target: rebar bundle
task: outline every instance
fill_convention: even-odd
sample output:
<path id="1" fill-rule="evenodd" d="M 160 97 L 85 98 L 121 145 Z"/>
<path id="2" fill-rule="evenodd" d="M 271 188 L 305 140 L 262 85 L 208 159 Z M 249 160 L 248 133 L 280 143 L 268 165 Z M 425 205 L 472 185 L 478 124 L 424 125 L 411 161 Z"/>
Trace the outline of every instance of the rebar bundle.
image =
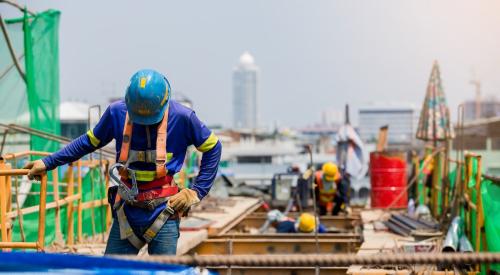
<path id="1" fill-rule="evenodd" d="M 371 255 L 337 254 L 284 255 L 240 255 L 188 256 L 146 256 L 142 257 L 132 256 L 112 256 L 123 259 L 136 260 L 150 262 L 188 265 L 205 267 L 210 266 L 239 266 L 294 267 L 317 266 L 324 267 L 331 267 L 355 265 L 391 265 L 414 264 L 477 264 L 500 263 L 500 253 L 417 253 L 419 254 L 402 253 L 398 254 L 386 253 Z"/>

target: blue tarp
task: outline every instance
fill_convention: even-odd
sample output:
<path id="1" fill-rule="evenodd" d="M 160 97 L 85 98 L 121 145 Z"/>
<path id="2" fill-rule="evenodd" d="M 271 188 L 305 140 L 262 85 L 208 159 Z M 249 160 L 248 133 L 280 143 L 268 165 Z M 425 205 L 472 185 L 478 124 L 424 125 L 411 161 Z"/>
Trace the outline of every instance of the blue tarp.
<path id="1" fill-rule="evenodd" d="M 199 274 L 195 268 L 186 266 L 178 265 L 154 263 L 127 260 L 105 257 L 88 256 L 69 254 L 54 254 L 30 252 L 0 252 L 0 273 L 11 274 L 113 274 L 139 274 L 143 275 L 152 274 L 180 274 L 184 275 Z M 217 274 L 212 272 L 209 274 Z"/>

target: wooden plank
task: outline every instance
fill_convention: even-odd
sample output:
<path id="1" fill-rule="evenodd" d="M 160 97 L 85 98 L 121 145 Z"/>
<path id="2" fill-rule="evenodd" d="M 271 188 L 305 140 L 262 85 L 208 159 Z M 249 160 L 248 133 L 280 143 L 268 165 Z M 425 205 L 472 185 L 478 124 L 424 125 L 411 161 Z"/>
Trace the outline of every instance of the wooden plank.
<path id="1" fill-rule="evenodd" d="M 376 151 L 379 152 L 383 151 L 387 148 L 387 144 L 388 130 L 389 126 L 387 125 L 383 125 L 385 126 L 380 127 L 376 147 Z"/>
<path id="2" fill-rule="evenodd" d="M 247 209 L 247 210 L 238 216 L 225 226 L 221 228 L 218 232 L 218 235 L 221 235 L 226 233 L 230 230 L 236 225 L 238 224 L 249 215 L 255 211 L 256 209 L 260 208 L 261 204 L 262 203 L 256 203 L 256 204 Z M 210 234 L 210 229 L 209 232 Z"/>
<path id="3" fill-rule="evenodd" d="M 90 208 L 100 207 L 101 206 L 108 205 L 108 203 L 107 199 L 102 199 L 100 200 L 96 200 L 92 201 L 84 202 L 81 204 L 81 208 L 84 210 Z"/>
<path id="4" fill-rule="evenodd" d="M 264 255 L 271 254 L 295 254 L 299 253 L 306 254 L 316 254 L 316 241 L 312 239 L 303 239 L 299 242 L 295 239 L 210 239 L 206 240 L 195 248 L 190 251 L 190 254 L 207 255 L 230 255 L 260 254 Z M 356 252 L 359 244 L 359 240 L 353 239 L 318 239 L 320 253 L 349 253 Z"/>
<path id="5" fill-rule="evenodd" d="M 261 203 L 259 199 L 255 198 L 243 197 L 233 197 L 229 198 L 237 203 L 233 206 L 223 206 L 219 207 L 224 211 L 219 213 L 205 212 L 191 212 L 189 216 L 212 220 L 216 222 L 210 226 L 207 233 L 211 236 L 216 235 L 221 233 L 219 232 L 225 232 L 227 228 L 231 228 L 234 220 L 240 218 L 241 216 L 251 212 L 252 209 L 260 207 Z"/>
<path id="6" fill-rule="evenodd" d="M 79 199 L 80 195 L 79 194 L 75 194 L 53 202 L 47 203 L 45 207 L 46 210 L 55 208 L 58 206 L 63 206 L 67 204 L 71 204 L 74 201 Z M 39 205 L 34 205 L 36 206 L 26 207 L 28 208 L 23 208 L 19 211 L 12 211 L 7 213 L 7 217 L 12 218 L 14 218 L 18 216 L 19 212 L 23 215 L 34 213 L 38 212 L 40 208 L 39 209 Z"/>
<path id="7" fill-rule="evenodd" d="M 207 230 L 199 230 L 197 231 L 184 231 L 180 232 L 180 236 L 178 240 L 177 251 L 176 255 L 182 255 L 188 252 L 195 247 L 208 238 L 208 234 Z"/>
<path id="8" fill-rule="evenodd" d="M 1 249 L 10 248 L 29 249 L 36 249 L 38 248 L 38 244 L 35 242 L 0 242 L 0 247 Z"/>

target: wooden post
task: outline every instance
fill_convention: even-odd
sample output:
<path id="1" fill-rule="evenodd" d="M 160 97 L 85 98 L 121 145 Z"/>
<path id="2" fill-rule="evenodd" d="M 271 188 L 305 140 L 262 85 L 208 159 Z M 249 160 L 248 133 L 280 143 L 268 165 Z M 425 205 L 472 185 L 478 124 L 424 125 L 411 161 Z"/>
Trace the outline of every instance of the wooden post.
<path id="1" fill-rule="evenodd" d="M 12 179 L 12 175 L 11 177 L 10 175 L 5 177 L 6 181 L 6 185 L 7 203 L 7 208 L 6 206 L 7 212 L 10 212 L 12 208 Z M 10 170 L 12 168 L 11 164 L 7 163 L 5 164 L 5 168 Z"/>
<path id="2" fill-rule="evenodd" d="M 40 194 L 39 215 L 38 237 L 38 250 L 43 251 L 44 247 L 45 235 L 45 225 L 46 209 L 46 205 L 47 183 L 47 176 L 45 173 L 41 178 Z"/>
<path id="3" fill-rule="evenodd" d="M 6 207 L 6 211 L 7 213 L 11 211 L 12 207 L 12 176 L 8 175 L 10 176 L 5 176 L 6 184 L 6 199 L 7 197 L 6 203 L 7 203 Z M 12 226 L 7 227 L 7 241 L 11 242 L 12 240 Z M 6 162 L 5 167 L 5 168 L 10 170 L 12 168 L 11 164 L 7 163 Z M 5 219 L 8 221 L 11 219 L 7 218 Z"/>
<path id="4" fill-rule="evenodd" d="M 77 181 L 78 187 L 77 191 L 80 196 L 78 200 L 77 213 L 77 242 L 82 242 L 83 238 L 82 229 L 82 201 L 83 197 L 82 186 L 81 162 L 80 159 L 77 163 Z"/>
<path id="5" fill-rule="evenodd" d="M 8 241 L 7 226 L 7 204 L 6 183 L 6 176 L 0 176 L 0 216 L 1 236 L 1 240 L 2 242 L 6 242 Z M 4 170 L 6 168 L 4 162 L 0 160 L 0 169 Z"/>
<path id="6" fill-rule="evenodd" d="M 60 219 L 60 207 L 59 203 L 57 203 L 55 210 L 55 228 L 56 240 L 62 240 L 61 224 Z M 58 169 L 54 169 L 52 173 L 53 181 L 52 179 L 53 185 L 53 192 L 54 202 L 58 202 L 59 199 L 59 194 L 58 173 Z"/>
<path id="7" fill-rule="evenodd" d="M 74 203 L 72 200 L 69 204 L 68 202 L 67 211 L 67 244 L 69 245 L 73 245 L 74 243 L 74 222 L 73 207 Z M 68 164 L 68 175 L 67 192 L 67 196 L 69 197 L 73 195 L 74 191 L 74 184 L 73 167 L 73 163 Z"/>
<path id="8" fill-rule="evenodd" d="M 109 173 L 109 162 L 106 162 L 105 167 L 105 197 L 106 199 L 108 195 L 109 183 L 110 178 Z M 107 208 L 106 209 L 106 233 L 111 223 L 111 216 L 112 218 L 111 208 L 114 206 L 108 204 Z"/>

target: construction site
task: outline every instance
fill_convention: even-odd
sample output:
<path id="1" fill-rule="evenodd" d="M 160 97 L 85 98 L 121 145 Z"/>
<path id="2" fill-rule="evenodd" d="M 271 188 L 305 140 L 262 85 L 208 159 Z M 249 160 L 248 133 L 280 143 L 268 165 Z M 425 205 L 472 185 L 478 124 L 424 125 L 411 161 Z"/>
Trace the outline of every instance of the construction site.
<path id="1" fill-rule="evenodd" d="M 259 129 L 246 114 L 235 115 L 234 127 L 199 127 L 208 132 L 198 143 L 196 134 L 185 153 L 156 145 L 156 150 L 137 149 L 138 144 L 130 141 L 137 122 L 132 118 L 129 96 L 131 84 L 124 95 L 113 99 L 126 103 L 126 118 L 113 141 L 103 144 L 106 122 L 113 104 L 61 102 L 59 68 L 59 27 L 63 12 L 57 10 L 35 11 L 15 1 L 0 0 L 0 100 L 3 104 L 0 108 L 0 273 L 13 274 L 294 274 L 499 274 L 500 267 L 500 104 L 481 99 L 480 82 L 472 82 L 477 101 L 448 106 L 439 61 L 427 65 L 425 89 L 421 91 L 419 106 L 400 127 L 409 129 L 409 135 L 400 134 L 395 115 L 406 115 L 407 109 L 393 106 L 384 111 L 381 107 L 359 108 L 359 125 L 353 125 L 353 106 L 346 95 L 339 124 L 267 130 Z M 190 111 L 194 102 L 171 91 L 167 78 L 163 76 L 167 84 L 164 100 L 166 111 L 158 125 L 157 142 L 177 139 L 162 124 L 175 124 L 177 105 Z M 155 252 L 152 242 L 161 229 L 152 229 L 166 210 L 171 211 L 158 228 L 169 225 L 168 221 L 177 221 L 175 253 Z M 236 94 L 241 88 L 246 93 L 258 85 L 246 82 L 257 70 L 253 56 L 244 51 L 232 72 Z M 142 203 L 150 204 L 140 210 L 158 213 L 138 236 L 127 210 Z M 151 197 L 144 186 L 165 178 L 176 187 L 173 194 Z M 108 253 L 114 229 L 119 230 L 118 238 L 133 245 L 138 252 Z M 195 192 L 197 198 L 182 210 L 170 202 L 185 189 Z M 148 180 L 141 179 L 139 171 L 129 163 L 146 162 L 149 158 L 156 176 Z M 86 140 L 89 154 L 68 157 L 63 154 L 74 151 L 79 140 Z M 252 109 L 254 98 L 235 99 L 235 111 Z M 212 167 L 213 177 L 206 180 L 208 155 L 223 147 Z M 200 195 L 199 184 L 208 181 L 207 195 Z M 44 167 L 43 172 L 34 173 L 37 159 Z M 171 168 L 178 155 L 182 156 L 176 172 Z M 6 7 L 18 17 L 5 18 Z M 136 246 L 130 236 L 140 239 L 141 245 Z M 140 87 L 146 87 L 146 78 L 140 78 Z M 149 240 L 147 233 L 156 230 Z M 167 188 L 163 185 L 154 192 Z"/>

